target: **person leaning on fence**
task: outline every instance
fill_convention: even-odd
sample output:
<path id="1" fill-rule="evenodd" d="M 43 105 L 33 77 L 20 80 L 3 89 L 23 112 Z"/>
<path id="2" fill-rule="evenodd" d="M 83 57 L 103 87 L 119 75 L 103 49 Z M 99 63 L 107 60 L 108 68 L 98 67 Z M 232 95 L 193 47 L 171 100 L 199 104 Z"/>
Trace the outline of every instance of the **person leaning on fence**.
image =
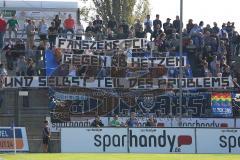
<path id="1" fill-rule="evenodd" d="M 47 153 L 48 152 L 48 148 L 50 140 L 50 138 L 51 134 L 50 129 L 48 125 L 48 121 L 46 119 L 44 122 L 44 126 L 42 131 L 43 145 L 43 152 Z"/>
<path id="2" fill-rule="evenodd" d="M 98 116 L 96 116 L 94 121 L 92 122 L 90 126 L 93 127 L 103 127 L 104 125 L 100 119 L 100 117 Z"/>
<path id="3" fill-rule="evenodd" d="M 139 127 L 139 122 L 137 118 L 136 117 L 136 113 L 135 112 L 131 112 L 130 118 L 126 121 L 126 126 L 129 127 Z"/>
<path id="4" fill-rule="evenodd" d="M 157 120 L 151 115 L 147 121 L 145 126 L 148 127 L 156 127 L 157 125 Z"/>
<path id="5" fill-rule="evenodd" d="M 120 127 L 121 125 L 121 124 L 118 118 L 118 115 L 114 115 L 113 119 L 110 123 L 110 126 L 113 127 Z"/>

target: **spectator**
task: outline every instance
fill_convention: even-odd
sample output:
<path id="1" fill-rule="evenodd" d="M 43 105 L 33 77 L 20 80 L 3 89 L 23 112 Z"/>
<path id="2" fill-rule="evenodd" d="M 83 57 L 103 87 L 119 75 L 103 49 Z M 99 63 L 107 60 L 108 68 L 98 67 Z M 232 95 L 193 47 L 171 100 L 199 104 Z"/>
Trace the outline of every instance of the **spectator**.
<path id="1" fill-rule="evenodd" d="M 55 47 L 57 34 L 58 32 L 55 26 L 55 23 L 53 22 L 51 22 L 51 25 L 48 29 L 48 36 L 50 45 L 50 49 L 53 49 Z"/>
<path id="2" fill-rule="evenodd" d="M 122 27 L 123 31 L 123 33 L 126 35 L 124 35 L 127 39 L 129 32 L 129 26 L 125 20 L 122 20 L 122 23 L 118 26 L 121 27 Z"/>
<path id="3" fill-rule="evenodd" d="M 107 27 L 111 29 L 112 31 L 116 32 L 117 30 L 117 24 L 115 20 L 115 17 L 112 18 L 114 19 L 109 19 L 108 22 Z"/>
<path id="4" fill-rule="evenodd" d="M 214 27 L 212 29 L 213 34 L 218 34 L 220 30 L 219 27 L 218 27 L 216 22 L 213 23 Z"/>
<path id="5" fill-rule="evenodd" d="M 204 33 L 208 32 L 212 34 L 213 32 L 213 31 L 210 25 L 208 23 L 204 29 L 203 27 L 203 33 Z"/>
<path id="6" fill-rule="evenodd" d="M 158 35 L 159 36 L 162 32 L 160 25 L 158 24 L 156 27 L 156 28 L 153 32 L 151 36 L 151 40 L 152 42 L 152 38 L 156 39 Z"/>
<path id="7" fill-rule="evenodd" d="M 45 46 L 46 44 L 48 32 L 48 25 L 46 24 L 44 19 L 42 19 L 39 24 L 38 28 L 38 32 L 40 39 L 41 42 L 42 40 Z"/>
<path id="8" fill-rule="evenodd" d="M 201 33 L 201 28 L 196 24 L 194 24 L 194 26 L 191 30 L 189 34 L 192 36 L 199 35 L 200 31 Z"/>
<path id="9" fill-rule="evenodd" d="M 159 52 L 165 52 L 167 47 L 166 44 L 165 39 L 166 41 L 166 34 L 165 33 L 161 33 L 161 34 L 157 36 L 155 40 L 154 39 L 155 46 L 157 46 Z"/>
<path id="10" fill-rule="evenodd" d="M 130 118 L 127 120 L 126 125 L 128 127 L 139 127 L 139 123 L 136 117 L 136 113 L 135 112 L 131 112 Z"/>
<path id="11" fill-rule="evenodd" d="M 6 21 L 4 20 L 2 14 L 0 14 L 0 50 L 3 48 L 4 44 L 4 37 L 7 25 Z"/>
<path id="12" fill-rule="evenodd" d="M 9 19 L 7 23 L 8 24 L 9 36 L 10 40 L 11 38 L 12 32 L 14 32 L 15 36 L 15 40 L 17 37 L 17 31 L 19 27 L 18 20 L 17 22 L 16 15 L 14 14 L 11 19 Z"/>
<path id="13" fill-rule="evenodd" d="M 25 57 L 26 56 L 21 55 L 20 58 L 17 59 L 17 63 L 16 74 L 18 76 L 25 76 L 26 75 L 27 67 L 27 63 Z"/>
<path id="14" fill-rule="evenodd" d="M 18 38 L 15 44 L 15 45 L 12 46 L 10 50 L 11 50 L 11 54 L 13 63 L 13 69 L 15 69 L 17 65 L 17 60 L 18 60 L 20 56 L 25 56 L 25 46 L 23 41 L 19 39 Z"/>
<path id="15" fill-rule="evenodd" d="M 112 32 L 111 28 L 107 28 L 107 39 L 110 40 L 114 40 L 115 39 L 113 34 L 113 30 Z"/>
<path id="16" fill-rule="evenodd" d="M 76 40 L 82 40 L 82 36 L 84 33 L 84 29 L 83 24 L 82 26 L 80 19 L 77 24 L 76 31 Z"/>
<path id="17" fill-rule="evenodd" d="M 90 126 L 93 127 L 103 127 L 104 125 L 100 119 L 101 118 L 97 115 L 95 118 L 95 119 L 91 124 Z"/>
<path id="18" fill-rule="evenodd" d="M 59 34 L 60 33 L 61 34 L 62 33 L 60 28 L 61 24 L 61 18 L 60 20 L 59 15 L 56 15 L 54 19 L 53 20 L 53 21 L 55 25 L 55 27 Z"/>
<path id="19" fill-rule="evenodd" d="M 27 76 L 34 76 L 35 75 L 34 72 L 35 74 L 35 70 L 34 61 L 31 59 L 33 58 L 29 58 L 27 62 L 27 72 L 26 70 Z"/>
<path id="20" fill-rule="evenodd" d="M 153 23 L 152 25 L 152 20 L 150 20 L 150 15 L 147 15 L 146 19 L 144 21 L 144 29 L 145 33 L 152 33 L 152 28 L 151 30 Z"/>
<path id="21" fill-rule="evenodd" d="M 103 22 L 100 18 L 99 15 L 96 15 L 96 18 L 93 22 L 94 30 L 97 34 L 97 32 L 102 32 L 102 28 Z"/>
<path id="22" fill-rule="evenodd" d="M 32 20 L 28 20 L 28 24 L 26 28 L 27 40 L 27 49 L 32 49 L 34 45 L 34 39 L 35 31 L 35 27 Z"/>
<path id="23" fill-rule="evenodd" d="M 176 30 L 177 33 L 180 33 L 180 20 L 179 16 L 176 16 L 176 18 L 173 22 L 173 26 Z"/>
<path id="24" fill-rule="evenodd" d="M 70 14 L 69 14 L 67 19 L 65 19 L 64 24 L 64 29 L 65 27 L 64 34 L 65 32 L 65 37 L 67 37 L 67 33 L 70 32 L 71 32 L 72 35 L 72 39 L 74 35 L 75 23 L 74 19 L 72 19 L 72 15 Z"/>
<path id="25" fill-rule="evenodd" d="M 134 25 L 135 34 L 138 39 L 138 36 L 141 30 L 144 30 L 141 28 L 143 28 L 141 23 L 139 19 L 137 19 L 135 24 Z"/>
<path id="26" fill-rule="evenodd" d="M 94 29 L 95 35 L 95 40 L 98 41 L 103 39 L 103 29 L 102 31 L 103 27 L 102 29 L 103 22 L 100 18 L 99 15 L 96 15 L 96 18 L 93 22 Z"/>
<path id="27" fill-rule="evenodd" d="M 127 36 L 123 31 L 123 27 L 120 26 L 118 30 L 118 32 L 116 36 L 116 39 L 127 39 L 128 38 L 128 34 Z"/>
<path id="28" fill-rule="evenodd" d="M 159 18 L 159 14 L 156 14 L 156 19 L 154 20 L 153 21 L 154 32 L 157 28 L 157 27 L 160 27 L 161 30 L 162 26 L 162 23 L 160 19 Z M 160 26 L 158 26 L 158 25 L 159 25 Z"/>
<path id="29" fill-rule="evenodd" d="M 142 30 L 144 29 L 141 27 L 139 32 L 136 32 L 138 33 L 134 36 L 137 38 L 146 38 L 146 32 Z"/>
<path id="30" fill-rule="evenodd" d="M 92 22 L 89 22 L 89 24 L 86 28 L 85 33 L 85 40 L 92 40 L 92 36 L 93 38 L 95 34 L 94 35 L 95 30 L 92 24 Z"/>
<path id="31" fill-rule="evenodd" d="M 225 29 L 228 34 L 229 39 L 231 39 L 233 35 L 233 27 L 231 23 L 232 22 L 227 22 L 227 25 Z"/>
<path id="32" fill-rule="evenodd" d="M 13 46 L 11 43 L 10 41 L 10 43 L 6 45 L 3 49 L 5 51 L 5 55 L 7 63 L 7 69 L 9 70 L 13 70 L 13 56 L 11 50 Z"/>
<path id="33" fill-rule="evenodd" d="M 23 38 L 25 33 L 26 35 L 26 28 L 28 24 L 28 19 L 25 19 L 25 21 L 23 25 L 22 32 L 22 36 Z"/>
<path id="34" fill-rule="evenodd" d="M 217 59 L 217 56 L 214 56 L 214 58 L 212 62 L 210 64 L 211 74 L 212 72 L 213 77 L 217 77 L 218 69 L 220 67 L 220 63 Z"/>
<path id="35" fill-rule="evenodd" d="M 110 126 L 113 127 L 120 127 L 121 125 L 120 121 L 118 119 L 118 115 L 115 115 L 113 119 L 110 123 Z"/>
<path id="36" fill-rule="evenodd" d="M 168 17 L 166 21 L 163 25 L 164 33 L 166 33 L 166 35 L 168 35 L 172 33 L 173 27 L 172 23 L 170 23 L 171 19 L 169 18 Z"/>
<path id="37" fill-rule="evenodd" d="M 147 121 L 145 127 L 156 127 L 157 125 L 157 120 L 151 115 Z"/>
<path id="38" fill-rule="evenodd" d="M 198 26 L 199 30 L 199 31 L 203 33 L 204 22 L 202 21 L 200 21 Z"/>
<path id="39" fill-rule="evenodd" d="M 187 26 L 186 24 L 187 33 L 191 33 L 190 32 L 194 26 L 193 21 L 192 19 L 189 19 Z"/>
<path id="40" fill-rule="evenodd" d="M 220 39 L 223 38 L 227 38 L 228 40 L 228 33 L 227 33 L 225 24 L 222 25 L 222 30 L 221 28 L 218 34 L 218 35 Z"/>

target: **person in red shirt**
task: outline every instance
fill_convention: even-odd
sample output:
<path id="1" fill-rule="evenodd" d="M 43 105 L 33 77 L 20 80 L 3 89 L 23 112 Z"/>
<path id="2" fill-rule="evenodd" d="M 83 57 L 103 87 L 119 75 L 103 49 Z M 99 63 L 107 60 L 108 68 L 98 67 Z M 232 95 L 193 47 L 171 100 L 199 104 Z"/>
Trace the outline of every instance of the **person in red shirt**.
<path id="1" fill-rule="evenodd" d="M 7 24 L 5 20 L 3 18 L 2 14 L 0 14 L 0 49 L 2 49 L 4 45 L 4 35 L 6 31 Z"/>
<path id="2" fill-rule="evenodd" d="M 70 32 L 72 33 L 72 38 L 74 34 L 75 24 L 74 18 L 73 20 L 71 14 L 69 14 L 67 19 L 65 19 L 64 23 L 65 33 L 67 38 L 67 33 Z"/>

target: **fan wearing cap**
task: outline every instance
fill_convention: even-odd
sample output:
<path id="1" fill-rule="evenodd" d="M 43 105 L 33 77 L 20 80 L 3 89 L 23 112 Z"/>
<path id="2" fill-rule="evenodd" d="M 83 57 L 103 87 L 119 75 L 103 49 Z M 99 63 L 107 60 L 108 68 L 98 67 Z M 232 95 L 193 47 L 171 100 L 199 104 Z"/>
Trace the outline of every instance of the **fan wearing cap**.
<path id="1" fill-rule="evenodd" d="M 171 32 L 173 28 L 173 24 L 169 22 L 172 20 L 169 18 L 168 17 L 166 21 L 163 25 L 164 32 L 168 35 L 172 33 Z"/>

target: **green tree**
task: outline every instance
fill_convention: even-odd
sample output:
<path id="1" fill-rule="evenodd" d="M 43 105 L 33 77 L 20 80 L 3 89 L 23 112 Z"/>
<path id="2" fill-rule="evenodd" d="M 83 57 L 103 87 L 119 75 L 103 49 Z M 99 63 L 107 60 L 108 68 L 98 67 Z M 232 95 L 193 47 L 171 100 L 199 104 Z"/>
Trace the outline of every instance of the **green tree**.
<path id="1" fill-rule="evenodd" d="M 135 18 L 132 20 L 139 19 L 140 19 L 141 22 L 143 22 L 146 17 L 146 15 L 147 15 L 151 13 L 150 10 L 150 5 L 149 0 L 138 0 L 138 3 L 136 4 L 133 18 Z"/>
<path id="2" fill-rule="evenodd" d="M 123 20 L 126 20 L 129 24 L 133 24 L 135 19 L 136 18 L 140 18 L 142 21 L 146 14 L 150 14 L 149 4 L 149 0 L 93 0 L 93 2 L 95 6 L 97 14 L 99 14 L 102 18 L 104 22 L 107 22 L 108 18 L 109 18 L 113 19 L 114 17 L 118 24 L 119 23 Z"/>

